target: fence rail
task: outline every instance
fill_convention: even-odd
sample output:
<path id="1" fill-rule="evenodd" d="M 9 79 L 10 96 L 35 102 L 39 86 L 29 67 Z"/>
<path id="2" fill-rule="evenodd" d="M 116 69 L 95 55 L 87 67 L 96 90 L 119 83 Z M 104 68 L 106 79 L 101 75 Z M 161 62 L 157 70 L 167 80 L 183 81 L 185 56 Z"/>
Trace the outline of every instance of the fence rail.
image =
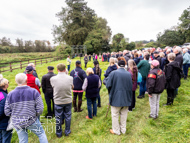
<path id="1" fill-rule="evenodd" d="M 25 61 L 21 61 L 6 63 L 0 63 L 1 67 L 0 65 L 0 73 L 6 72 L 9 71 L 11 72 L 16 69 L 22 69 L 26 67 L 28 67 L 26 66 L 30 63 L 35 63 L 33 64 L 37 65 L 50 62 L 57 61 L 63 59 L 62 55 L 61 57 L 50 57 L 44 58 L 32 59 Z"/>

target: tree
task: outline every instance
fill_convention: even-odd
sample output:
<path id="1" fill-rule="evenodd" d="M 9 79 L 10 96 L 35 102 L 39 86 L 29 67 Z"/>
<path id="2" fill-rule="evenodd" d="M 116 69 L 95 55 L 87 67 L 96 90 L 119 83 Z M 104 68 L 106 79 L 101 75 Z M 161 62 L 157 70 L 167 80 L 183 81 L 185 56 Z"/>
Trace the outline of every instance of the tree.
<path id="1" fill-rule="evenodd" d="M 119 51 L 122 49 L 120 48 L 125 49 L 124 45 L 125 46 L 126 46 L 126 42 L 124 38 L 124 35 L 121 33 L 117 33 L 119 34 L 115 34 L 112 39 L 112 47 L 113 49 L 111 50 L 115 51 Z"/>
<path id="2" fill-rule="evenodd" d="M 25 52 L 24 47 L 24 43 L 22 39 L 17 38 L 16 41 L 16 46 L 18 47 L 18 51 L 21 52 Z"/>
<path id="3" fill-rule="evenodd" d="M 10 39 L 11 38 L 2 37 L 4 38 L 0 39 L 0 44 L 3 46 L 11 46 L 12 45 Z"/>
<path id="4" fill-rule="evenodd" d="M 93 28 L 95 23 L 95 19 L 94 18 L 96 14 L 94 13 L 96 12 L 88 7 L 87 8 L 87 3 L 82 0 L 66 0 L 67 7 L 63 8 L 62 7 L 62 11 L 56 14 L 56 15 L 61 23 L 59 26 L 54 25 L 53 28 L 53 30 L 54 42 L 58 42 L 61 43 L 66 42 L 66 44 L 73 45 L 80 45 L 84 44 L 85 40 L 88 35 L 89 32 L 92 31 Z"/>

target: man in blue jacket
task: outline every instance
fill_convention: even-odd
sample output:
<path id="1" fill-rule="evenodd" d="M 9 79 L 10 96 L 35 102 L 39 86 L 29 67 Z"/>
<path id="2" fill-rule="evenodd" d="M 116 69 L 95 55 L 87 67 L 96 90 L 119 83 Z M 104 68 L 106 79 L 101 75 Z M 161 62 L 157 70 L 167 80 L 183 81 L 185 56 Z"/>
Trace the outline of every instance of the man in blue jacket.
<path id="1" fill-rule="evenodd" d="M 125 134 L 126 130 L 126 124 L 128 111 L 128 107 L 131 106 L 132 94 L 132 83 L 131 74 L 123 68 L 125 68 L 125 62 L 122 60 L 118 62 L 119 68 L 119 69 L 114 71 L 110 73 L 106 86 L 109 92 L 109 102 L 111 106 L 112 122 L 112 129 L 110 129 L 111 134 L 115 134 L 119 135 L 122 134 L 120 133 Z M 118 122 L 119 118 L 120 115 L 120 123 Z"/>

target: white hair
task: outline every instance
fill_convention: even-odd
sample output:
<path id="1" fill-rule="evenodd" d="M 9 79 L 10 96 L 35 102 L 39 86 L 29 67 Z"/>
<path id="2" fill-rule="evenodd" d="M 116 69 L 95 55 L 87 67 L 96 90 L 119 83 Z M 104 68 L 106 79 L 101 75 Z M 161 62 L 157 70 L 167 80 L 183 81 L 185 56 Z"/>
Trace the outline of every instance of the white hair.
<path id="1" fill-rule="evenodd" d="M 182 51 L 181 47 L 177 46 L 175 49 L 179 52 L 177 53 L 181 53 Z"/>
<path id="2" fill-rule="evenodd" d="M 22 73 L 20 73 L 15 76 L 15 80 L 18 85 L 22 85 L 22 84 L 26 83 L 27 79 L 27 78 L 26 74 Z"/>
<path id="3" fill-rule="evenodd" d="M 0 79 L 4 78 L 3 77 L 2 73 L 1 75 L 0 73 Z"/>
<path id="4" fill-rule="evenodd" d="M 185 53 L 189 51 L 187 50 L 189 49 L 185 48 L 183 50 Z"/>

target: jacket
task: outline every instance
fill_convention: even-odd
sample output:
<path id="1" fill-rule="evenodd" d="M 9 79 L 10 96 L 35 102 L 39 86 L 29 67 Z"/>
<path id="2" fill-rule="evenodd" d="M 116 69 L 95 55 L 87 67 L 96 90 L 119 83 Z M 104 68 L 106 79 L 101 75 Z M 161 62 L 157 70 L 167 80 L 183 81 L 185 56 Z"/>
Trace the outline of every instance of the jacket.
<path id="1" fill-rule="evenodd" d="M 166 89 L 176 89 L 180 86 L 181 82 L 180 82 L 182 70 L 181 69 L 178 62 L 174 61 L 166 65 L 165 69 L 166 83 Z"/>
<path id="2" fill-rule="evenodd" d="M 132 90 L 133 91 L 135 91 L 137 87 L 137 78 L 138 74 L 137 67 L 134 67 L 133 69 L 133 73 L 130 69 L 128 71 L 130 72 L 133 85 Z"/>
<path id="3" fill-rule="evenodd" d="M 88 63 L 88 57 L 86 55 L 84 58 L 84 62 L 87 63 Z"/>
<path id="4" fill-rule="evenodd" d="M 128 65 L 128 61 L 131 57 L 130 54 L 126 53 L 124 56 L 125 59 Z"/>
<path id="5" fill-rule="evenodd" d="M 84 70 L 83 71 L 81 67 L 76 67 L 75 69 L 71 71 L 70 76 L 74 77 L 73 78 L 73 82 L 74 88 L 73 90 L 82 90 L 82 87 L 84 80 L 87 76 Z"/>
<path id="6" fill-rule="evenodd" d="M 106 86 L 109 92 L 109 102 L 111 106 L 120 107 L 122 107 L 131 106 L 132 94 L 132 83 L 131 74 L 123 68 L 119 68 L 119 69 L 114 71 L 110 73 Z"/>
<path id="7" fill-rule="evenodd" d="M 95 67 L 93 68 L 94 74 L 95 74 L 99 76 L 100 80 L 101 80 L 101 76 L 102 70 L 101 68 L 100 71 L 99 75 L 96 73 L 96 68 Z"/>
<path id="8" fill-rule="evenodd" d="M 7 126 L 8 126 L 8 122 L 10 117 L 6 116 L 4 112 L 5 103 L 7 96 L 7 92 L 1 89 L 0 90 L 0 130 L 6 130 Z"/>
<path id="9" fill-rule="evenodd" d="M 150 65 L 148 61 L 146 60 L 141 60 L 137 66 L 138 69 L 142 76 L 142 78 L 146 78 L 150 69 Z"/>
<path id="10" fill-rule="evenodd" d="M 39 93 L 41 93 L 38 86 L 36 85 L 35 81 L 36 77 L 31 74 L 26 74 L 27 76 L 27 85 L 31 87 L 32 88 L 36 89 Z"/>
<path id="11" fill-rule="evenodd" d="M 159 56 L 158 56 L 153 59 L 159 61 L 159 67 L 161 67 L 161 57 Z"/>
<path id="12" fill-rule="evenodd" d="M 137 66 L 140 61 L 140 58 L 138 57 L 136 58 L 134 58 L 134 60 L 136 64 Z"/>
<path id="13" fill-rule="evenodd" d="M 42 79 L 42 90 L 44 94 L 51 95 L 51 97 L 53 93 L 53 89 L 50 83 L 50 78 L 54 76 L 55 76 L 57 75 L 52 72 L 49 72 L 43 76 Z"/>
<path id="14" fill-rule="evenodd" d="M 183 53 L 183 64 L 190 64 L 190 55 L 187 51 L 184 55 Z"/>
<path id="15" fill-rule="evenodd" d="M 115 70 L 117 70 L 117 66 L 114 64 L 113 66 L 109 66 L 108 69 L 107 69 L 105 74 L 103 75 L 106 77 L 108 77 L 111 72 Z"/>
<path id="16" fill-rule="evenodd" d="M 179 66 L 182 70 L 183 62 L 183 56 L 179 53 L 177 54 L 176 55 L 175 61 L 179 63 Z"/>
<path id="17" fill-rule="evenodd" d="M 160 69 L 159 68 L 155 68 L 151 70 L 150 71 L 148 74 L 147 80 L 146 82 L 146 86 L 148 94 L 151 94 L 149 95 L 156 93 L 154 94 L 159 94 L 163 92 L 165 88 L 166 79 L 165 76 L 164 72 Z"/>

